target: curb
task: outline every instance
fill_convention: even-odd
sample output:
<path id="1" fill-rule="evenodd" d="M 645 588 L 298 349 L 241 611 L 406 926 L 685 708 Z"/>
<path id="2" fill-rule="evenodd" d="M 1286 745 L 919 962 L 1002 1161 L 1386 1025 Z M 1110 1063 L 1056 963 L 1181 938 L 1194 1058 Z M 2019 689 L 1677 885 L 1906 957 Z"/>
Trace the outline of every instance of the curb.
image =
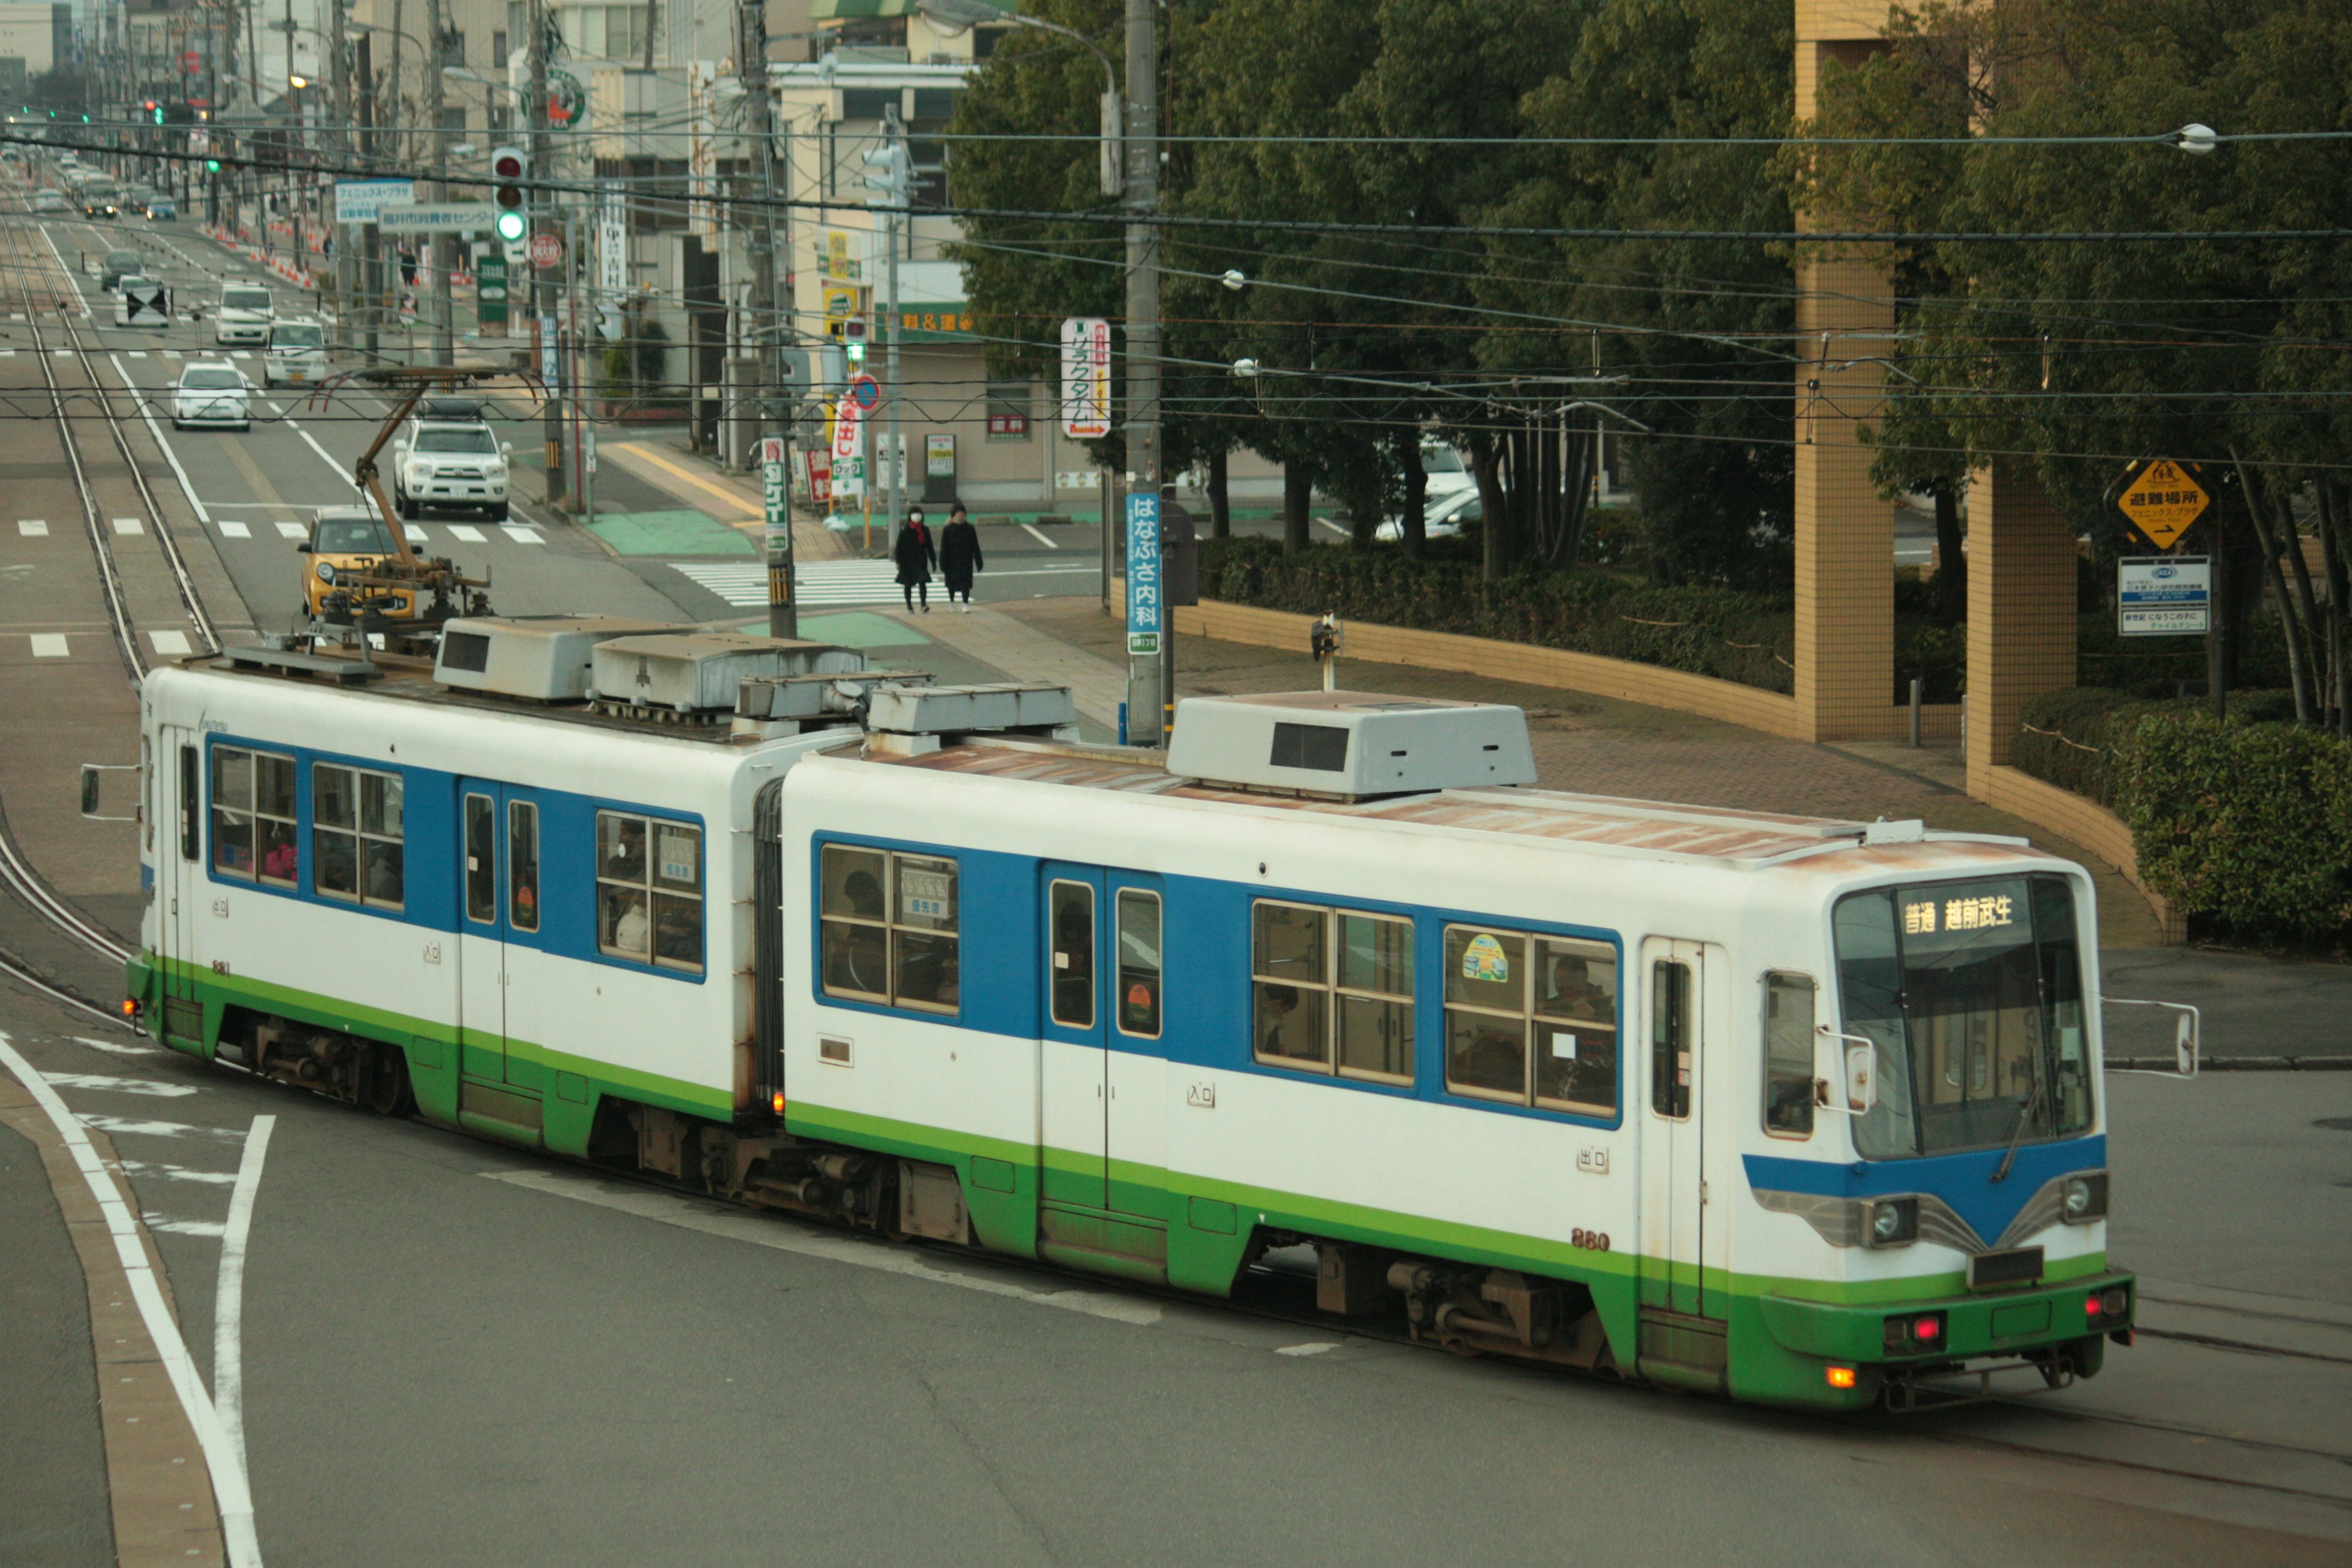
<path id="1" fill-rule="evenodd" d="M 2352 1071 L 2352 1057 L 2233 1056 L 2201 1058 L 2199 1066 L 2200 1071 Z M 2149 1057 L 2146 1058 L 2106 1058 L 2104 1066 L 2111 1071 L 2177 1073 L 2177 1063 L 2172 1057 Z"/>

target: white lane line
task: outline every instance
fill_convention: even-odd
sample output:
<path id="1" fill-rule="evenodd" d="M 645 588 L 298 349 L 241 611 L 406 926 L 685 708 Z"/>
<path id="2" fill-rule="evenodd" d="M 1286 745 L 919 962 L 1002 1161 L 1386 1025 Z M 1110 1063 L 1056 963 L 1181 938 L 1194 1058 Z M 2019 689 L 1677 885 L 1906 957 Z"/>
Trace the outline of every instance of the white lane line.
<path id="1" fill-rule="evenodd" d="M 159 657 L 186 657 L 193 652 L 187 635 L 180 630 L 164 629 L 151 631 L 147 634 L 153 650 Z"/>
<path id="2" fill-rule="evenodd" d="M 1291 1357 L 1307 1357 L 1320 1354 L 1339 1348 L 1337 1342 L 1312 1342 L 1278 1348 L 1273 1353 Z"/>
<path id="3" fill-rule="evenodd" d="M 136 400 L 139 413 L 152 437 L 169 463 L 183 491 L 200 522 L 210 523 L 213 520 L 210 513 L 197 495 L 192 482 L 171 443 L 167 441 L 154 418 L 147 398 L 142 395 Z M 110 353 L 109 360 L 126 388 L 134 388 L 135 384 L 120 360 Z"/>
<path id="4" fill-rule="evenodd" d="M 223 538 L 247 539 L 251 537 L 249 527 L 245 521 L 224 520 L 215 523 Z"/>
<path id="5" fill-rule="evenodd" d="M 163 1121 L 117 1117 L 97 1114 L 84 1114 L 79 1120 L 92 1130 L 103 1131 L 113 1137 L 133 1136 L 172 1138 L 191 1134 L 212 1138 L 236 1138 L 236 1134 L 219 1129 Z"/>
<path id="6" fill-rule="evenodd" d="M 144 533 L 143 521 L 135 517 L 118 517 L 111 519 L 112 531 L 119 536 L 135 536 Z"/>
<path id="7" fill-rule="evenodd" d="M 68 637 L 63 634 L 30 634 L 31 656 L 36 658 L 59 658 L 70 657 Z"/>
<path id="8" fill-rule="evenodd" d="M 323 447 L 305 428 L 288 420 L 284 427 L 294 430 L 329 467 L 334 470 L 347 483 L 352 483 L 350 472 L 340 465 L 335 458 Z M 356 493 L 363 494 L 354 483 L 352 487 Z"/>
<path id="9" fill-rule="evenodd" d="M 154 1211 L 142 1211 L 141 1217 L 152 1231 L 209 1237 L 222 1237 L 226 1227 L 219 1222 L 175 1219 Z"/>
<path id="10" fill-rule="evenodd" d="M 48 525 L 46 520 L 19 520 L 17 525 L 21 537 L 47 537 L 49 532 Z"/>
<path id="11" fill-rule="evenodd" d="M 298 521 L 278 520 L 274 525 L 281 537 L 298 540 L 307 537 L 309 531 L 306 525 Z"/>
<path id="12" fill-rule="evenodd" d="M 987 1275 L 937 1268 L 917 1253 L 884 1244 L 805 1232 L 790 1224 L 751 1215 L 711 1212 L 688 1198 L 552 1171 L 484 1172 L 492 1180 L 635 1215 L 678 1227 L 826 1260 L 1141 1326 L 1157 1324 L 1163 1314 L 1155 1303 L 1109 1292 L 1071 1289 L 1040 1290 Z"/>
<path id="13" fill-rule="evenodd" d="M 1025 522 L 1019 525 L 1029 534 L 1049 549 L 1058 550 L 1060 546 L 1053 540 L 1044 534 L 1034 525 Z"/>
<path id="14" fill-rule="evenodd" d="M 478 543 L 486 542 L 486 537 L 481 531 L 469 525 L 458 524 L 446 524 L 452 536 L 463 542 Z"/>
<path id="15" fill-rule="evenodd" d="M 134 1046 L 85 1037 L 71 1037 L 77 1043 L 110 1055 L 131 1058 L 156 1056 L 162 1054 L 154 1047 Z"/>
<path id="16" fill-rule="evenodd" d="M 243 1274 L 256 1194 L 275 1118 L 268 1113 L 255 1116 L 247 1136 L 223 1231 L 215 1306 L 214 1394 L 221 1425 L 235 1450 L 240 1471 L 245 1468 L 247 1453 L 243 1412 L 241 1336 Z"/>
<path id="17" fill-rule="evenodd" d="M 232 1448 L 154 1276 L 134 1217 L 89 1140 L 86 1129 L 46 1080 L 13 1047 L 7 1035 L 0 1032 L 0 1061 L 33 1096 L 55 1127 L 102 1213 L 142 1319 L 202 1449 L 210 1473 L 231 1568 L 260 1568 L 250 1493 L 241 1454 Z"/>
<path id="18" fill-rule="evenodd" d="M 182 1098 L 193 1096 L 198 1091 L 194 1086 L 148 1079 L 103 1075 L 53 1072 L 46 1075 L 51 1084 L 64 1088 L 124 1093 L 159 1098 Z"/>

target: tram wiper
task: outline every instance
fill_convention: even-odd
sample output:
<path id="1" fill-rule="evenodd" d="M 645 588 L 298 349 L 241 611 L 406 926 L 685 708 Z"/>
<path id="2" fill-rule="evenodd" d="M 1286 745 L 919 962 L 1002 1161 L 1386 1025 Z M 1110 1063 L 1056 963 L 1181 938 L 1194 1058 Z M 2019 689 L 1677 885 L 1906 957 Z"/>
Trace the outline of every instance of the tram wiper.
<path id="1" fill-rule="evenodd" d="M 2037 1066 L 2034 1083 L 2031 1093 L 2021 1105 L 2002 1160 L 1990 1178 L 1990 1183 L 2001 1183 L 2011 1172 L 2026 1126 L 2039 1104 L 2042 1094 L 2042 1081 Z"/>

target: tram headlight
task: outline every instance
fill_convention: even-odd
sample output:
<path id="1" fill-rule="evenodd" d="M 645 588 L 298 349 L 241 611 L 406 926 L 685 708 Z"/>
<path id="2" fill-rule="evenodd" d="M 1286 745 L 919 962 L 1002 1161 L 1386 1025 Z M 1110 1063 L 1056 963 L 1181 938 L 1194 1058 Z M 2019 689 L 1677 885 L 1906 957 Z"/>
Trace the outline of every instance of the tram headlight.
<path id="1" fill-rule="evenodd" d="M 1867 1245 L 1874 1249 L 1906 1245 L 1916 1239 L 1918 1229 L 1918 1200 L 1914 1196 L 1874 1200 L 1870 1203 L 1866 1212 L 1865 1226 Z"/>
<path id="2" fill-rule="evenodd" d="M 2062 1184 L 2060 1194 L 2060 1216 L 2066 1224 L 2085 1224 L 2104 1218 L 2107 1211 L 2107 1174 L 2102 1172 L 2069 1177 Z"/>

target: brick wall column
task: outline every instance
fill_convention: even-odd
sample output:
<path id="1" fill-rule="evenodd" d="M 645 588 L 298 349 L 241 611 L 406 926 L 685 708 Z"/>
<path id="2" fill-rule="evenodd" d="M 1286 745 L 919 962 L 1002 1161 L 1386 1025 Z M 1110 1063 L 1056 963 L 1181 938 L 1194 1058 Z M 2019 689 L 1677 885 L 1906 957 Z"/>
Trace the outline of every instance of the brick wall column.
<path id="1" fill-rule="evenodd" d="M 2074 684 L 2077 634 L 2075 607 L 2076 551 L 2073 534 L 2022 459 L 2000 459 L 1972 476 L 1968 502 L 1968 574 L 1967 790 L 1983 799 L 1994 766 L 2009 763 L 2021 707 L 2032 695 Z"/>

